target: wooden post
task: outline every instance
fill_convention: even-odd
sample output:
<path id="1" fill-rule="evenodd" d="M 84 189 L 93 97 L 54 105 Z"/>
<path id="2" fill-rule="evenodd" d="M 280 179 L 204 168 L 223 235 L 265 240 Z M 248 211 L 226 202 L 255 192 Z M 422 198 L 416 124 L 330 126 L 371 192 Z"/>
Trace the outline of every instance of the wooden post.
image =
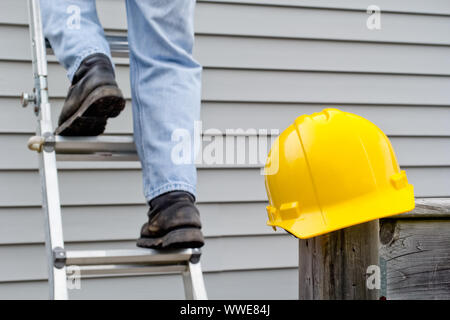
<path id="1" fill-rule="evenodd" d="M 379 266 L 379 221 L 375 220 L 370 222 L 358 225 L 313 238 L 299 241 L 299 300 L 347 300 L 360 299 L 373 300 L 379 298 L 379 289 L 369 289 L 366 284 L 368 276 L 372 273 L 367 274 L 369 266 Z"/>

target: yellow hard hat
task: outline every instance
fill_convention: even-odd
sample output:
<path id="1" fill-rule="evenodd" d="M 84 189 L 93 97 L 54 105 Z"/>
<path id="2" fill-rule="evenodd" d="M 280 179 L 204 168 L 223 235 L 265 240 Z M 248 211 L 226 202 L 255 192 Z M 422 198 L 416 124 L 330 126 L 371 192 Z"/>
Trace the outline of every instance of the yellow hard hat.
<path id="1" fill-rule="evenodd" d="M 386 135 L 375 125 L 362 117 L 335 109 L 326 109 L 322 112 L 298 117 L 276 140 L 271 147 L 265 167 L 265 183 L 269 201 L 267 208 L 269 226 L 282 228 L 299 238 L 305 239 L 364 222 L 409 211 L 415 207 L 413 188 L 408 182 L 405 171 L 400 171 L 393 149 Z"/>

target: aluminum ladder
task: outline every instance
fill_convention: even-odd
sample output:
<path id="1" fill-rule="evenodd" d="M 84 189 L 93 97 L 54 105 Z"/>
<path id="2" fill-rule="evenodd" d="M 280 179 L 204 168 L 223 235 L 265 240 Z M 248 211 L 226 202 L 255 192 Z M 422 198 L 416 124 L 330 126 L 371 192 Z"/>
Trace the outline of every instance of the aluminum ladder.
<path id="1" fill-rule="evenodd" d="M 31 41 L 34 84 L 33 93 L 23 93 L 22 98 L 22 106 L 34 103 L 34 110 L 38 120 L 36 136 L 31 137 L 28 143 L 29 148 L 38 152 L 39 158 L 39 166 L 45 222 L 45 241 L 48 260 L 50 295 L 50 299 L 68 299 L 68 289 L 67 276 L 76 268 L 82 277 L 86 276 L 123 275 L 158 273 L 182 273 L 186 299 L 207 299 L 200 261 L 201 251 L 197 249 L 189 249 L 162 251 L 140 248 L 125 250 L 65 251 L 64 243 L 56 161 L 81 161 L 110 160 L 122 161 L 138 160 L 133 139 L 132 137 L 101 136 L 97 137 L 78 137 L 68 138 L 54 135 L 52 125 L 48 92 L 47 75 L 47 53 L 51 53 L 51 48 L 44 38 L 43 33 L 39 0 L 28 0 L 30 36 Z M 118 56 L 128 56 L 127 37 L 107 37 L 110 42 L 112 53 Z"/>

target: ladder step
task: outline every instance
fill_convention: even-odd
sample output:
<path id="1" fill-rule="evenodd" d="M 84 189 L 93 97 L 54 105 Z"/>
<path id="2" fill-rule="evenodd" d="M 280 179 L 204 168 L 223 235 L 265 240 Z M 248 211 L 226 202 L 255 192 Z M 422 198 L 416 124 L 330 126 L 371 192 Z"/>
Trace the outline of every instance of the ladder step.
<path id="1" fill-rule="evenodd" d="M 138 158 L 134 141 L 133 136 L 117 136 L 101 135 L 103 136 L 91 137 L 69 137 L 57 136 L 55 137 L 54 146 L 57 156 L 57 160 L 64 161 L 138 161 Z"/>
<path id="2" fill-rule="evenodd" d="M 106 39 L 109 44 L 110 49 L 112 56 L 119 57 L 127 57 L 129 56 L 129 52 L 128 39 L 126 35 L 106 34 Z M 45 39 L 46 48 L 47 50 L 47 54 L 51 54 L 50 55 L 54 54 L 49 41 Z"/>
<path id="3" fill-rule="evenodd" d="M 171 273 L 182 273 L 188 271 L 188 267 L 184 264 L 176 265 L 171 265 L 151 266 L 139 264 L 128 264 L 126 265 L 104 265 L 82 266 L 68 266 L 66 271 L 69 275 L 78 272 L 81 276 L 85 277 L 94 276 L 106 276 L 117 275 L 121 276 L 136 275 L 144 275 L 152 273 L 162 273 L 166 274 Z"/>
<path id="4" fill-rule="evenodd" d="M 201 253 L 199 249 L 186 249 L 161 251 L 141 248 L 134 249 L 101 250 L 94 250 L 88 251 L 84 250 L 80 251 L 66 251 L 66 265 L 88 266 L 103 265 L 128 265 L 133 264 L 154 265 L 168 265 L 187 264 L 190 260 L 198 259 Z"/>

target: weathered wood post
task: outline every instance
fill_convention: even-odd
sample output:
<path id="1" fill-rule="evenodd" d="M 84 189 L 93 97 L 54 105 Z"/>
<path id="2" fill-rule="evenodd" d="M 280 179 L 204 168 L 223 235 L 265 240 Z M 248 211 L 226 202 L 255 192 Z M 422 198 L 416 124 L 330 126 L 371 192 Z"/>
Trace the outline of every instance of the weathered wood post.
<path id="1" fill-rule="evenodd" d="M 326 299 L 339 300 L 368 299 L 366 300 L 378 299 L 380 290 L 368 288 L 366 284 L 368 276 L 368 266 L 379 266 L 379 221 L 375 220 L 366 223 L 335 231 L 331 233 L 305 240 L 299 239 L 299 300 L 319 300 Z"/>

